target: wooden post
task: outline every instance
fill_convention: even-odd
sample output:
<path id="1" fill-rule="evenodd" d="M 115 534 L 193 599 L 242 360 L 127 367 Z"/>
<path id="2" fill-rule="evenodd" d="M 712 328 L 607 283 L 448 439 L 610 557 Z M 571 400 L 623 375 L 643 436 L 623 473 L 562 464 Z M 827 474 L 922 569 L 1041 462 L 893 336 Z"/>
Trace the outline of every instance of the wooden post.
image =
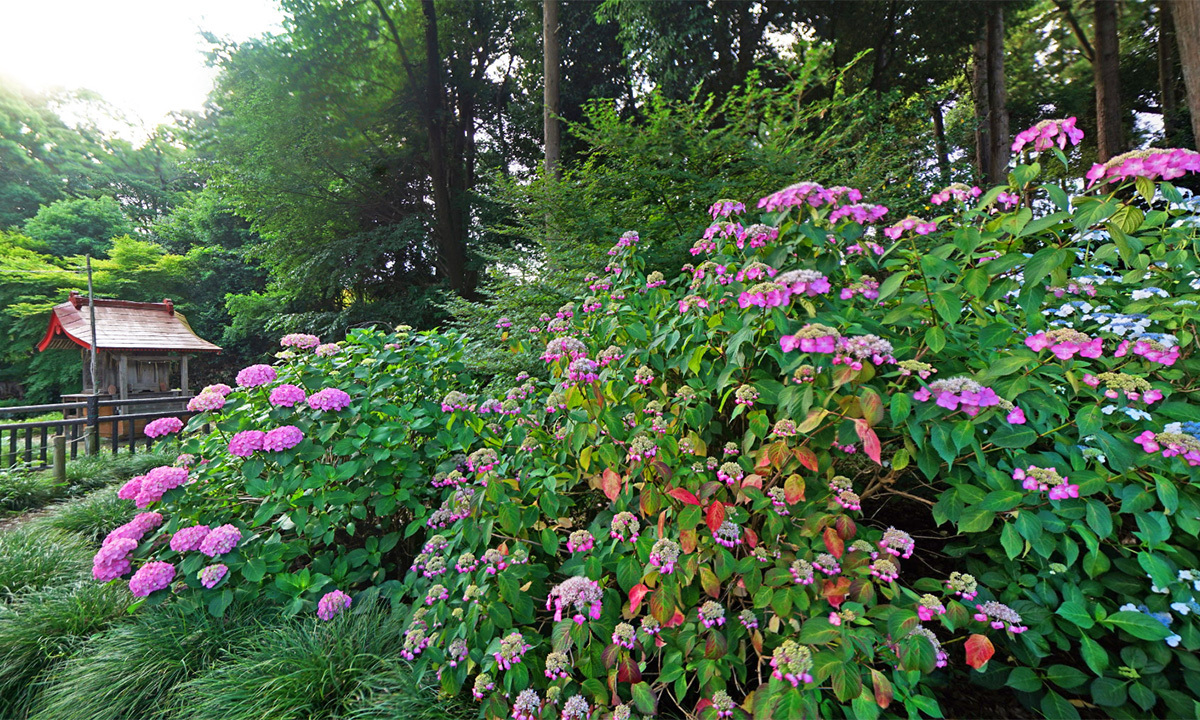
<path id="1" fill-rule="evenodd" d="M 87 404 L 87 423 L 84 429 L 84 441 L 87 455 L 91 456 L 98 455 L 100 446 L 99 427 L 99 396 L 94 392 L 88 397 Z"/>
<path id="2" fill-rule="evenodd" d="M 66 483 L 66 437 L 62 434 L 53 436 L 53 475 L 56 483 Z"/>
<path id="3" fill-rule="evenodd" d="M 128 399 L 128 355 L 123 354 L 119 356 L 118 379 L 118 388 L 119 398 L 122 400 Z"/>
<path id="4" fill-rule="evenodd" d="M 182 395 L 186 397 L 189 391 L 189 355 L 185 354 L 181 356 L 180 366 L 181 370 L 181 385 Z"/>

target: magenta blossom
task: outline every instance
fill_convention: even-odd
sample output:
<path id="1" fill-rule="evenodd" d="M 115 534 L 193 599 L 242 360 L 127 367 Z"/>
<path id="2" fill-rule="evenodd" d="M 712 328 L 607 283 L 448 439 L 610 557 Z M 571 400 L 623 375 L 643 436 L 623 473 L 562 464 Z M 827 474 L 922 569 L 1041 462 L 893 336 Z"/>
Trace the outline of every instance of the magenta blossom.
<path id="1" fill-rule="evenodd" d="M 167 562 L 153 561 L 142 566 L 129 581 L 129 587 L 132 595 L 136 597 L 145 597 L 156 591 L 169 587 L 176 574 L 174 566 Z"/>
<path id="2" fill-rule="evenodd" d="M 119 538 L 110 542 L 106 542 L 96 554 L 93 560 L 93 576 L 96 581 L 107 582 L 121 577 L 132 570 L 132 554 L 138 545 L 138 541 L 130 538 Z"/>
<path id="3" fill-rule="evenodd" d="M 194 412 L 213 411 L 222 409 L 226 401 L 225 396 L 216 392 L 206 391 L 190 399 L 187 406 L 188 410 Z"/>
<path id="4" fill-rule="evenodd" d="M 338 614 L 350 607 L 352 603 L 352 599 L 345 593 L 340 590 L 334 590 L 324 595 L 319 601 L 318 606 L 317 614 L 320 620 L 328 621 Z"/>
<path id="5" fill-rule="evenodd" d="M 1076 127 L 1076 117 L 1070 117 L 1065 119 L 1044 120 L 1016 135 L 1011 147 L 1013 153 L 1021 152 L 1027 144 L 1033 143 L 1033 150 L 1038 152 L 1049 149 L 1056 145 L 1061 149 L 1066 149 L 1068 143 L 1073 146 L 1078 145 L 1084 136 L 1084 132 Z"/>
<path id="6" fill-rule="evenodd" d="M 291 425 L 287 425 L 271 430 L 265 434 L 262 445 L 263 449 L 269 451 L 281 451 L 288 450 L 294 447 L 302 441 L 304 437 L 303 432 L 297 427 Z"/>
<path id="7" fill-rule="evenodd" d="M 885 236 L 893 240 L 899 239 L 905 232 L 912 231 L 919 235 L 927 235 L 937 230 L 936 222 L 928 222 L 914 216 L 908 216 L 892 226 L 884 229 Z"/>
<path id="8" fill-rule="evenodd" d="M 212 529 L 206 525 L 198 525 L 179 529 L 172 537 L 169 545 L 171 549 L 176 552 L 185 552 L 198 550 L 202 542 Z"/>
<path id="9" fill-rule="evenodd" d="M 282 384 L 272 389 L 269 398 L 270 404 L 277 407 L 292 407 L 304 401 L 306 396 L 303 389 L 293 384 Z"/>
<path id="10" fill-rule="evenodd" d="M 237 546 L 241 539 L 242 533 L 237 527 L 231 524 L 226 524 L 214 529 L 205 536 L 198 549 L 203 554 L 209 557 L 215 557 L 229 552 Z"/>
<path id="11" fill-rule="evenodd" d="M 183 427 L 183 423 L 179 418 L 173 417 L 166 417 L 157 419 L 147 424 L 144 429 L 144 434 L 148 437 L 155 438 L 169 434 L 180 432 Z"/>
<path id="12" fill-rule="evenodd" d="M 233 455 L 240 457 L 249 457 L 256 451 L 263 449 L 263 443 L 266 436 L 266 432 L 255 430 L 237 432 L 229 442 L 228 451 Z"/>
<path id="13" fill-rule="evenodd" d="M 317 347 L 320 343 L 319 339 L 316 335 L 297 333 L 292 333 L 282 337 L 280 341 L 281 346 L 299 349 L 308 349 Z"/>
<path id="14" fill-rule="evenodd" d="M 1035 334 L 1027 337 L 1024 343 L 1037 353 L 1048 347 L 1059 360 L 1068 360 L 1077 354 L 1085 358 L 1099 358 L 1103 353 L 1103 343 L 1101 338 L 1092 338 L 1083 333 L 1067 328 L 1063 328 Z"/>
<path id="15" fill-rule="evenodd" d="M 198 572 L 198 576 L 202 585 L 207 589 L 211 589 L 217 585 L 228 573 L 228 567 L 224 564 L 217 564 L 207 566 Z"/>
<path id="16" fill-rule="evenodd" d="M 348 393 L 337 388 L 325 388 L 309 396 L 307 401 L 310 407 L 317 410 L 326 411 L 339 411 L 345 409 L 350 403 L 351 398 Z"/>
<path id="17" fill-rule="evenodd" d="M 268 365 L 262 364 L 256 364 L 243 369 L 237 374 L 236 381 L 240 387 L 250 388 L 262 386 L 272 382 L 276 379 L 277 374 L 274 368 Z"/>

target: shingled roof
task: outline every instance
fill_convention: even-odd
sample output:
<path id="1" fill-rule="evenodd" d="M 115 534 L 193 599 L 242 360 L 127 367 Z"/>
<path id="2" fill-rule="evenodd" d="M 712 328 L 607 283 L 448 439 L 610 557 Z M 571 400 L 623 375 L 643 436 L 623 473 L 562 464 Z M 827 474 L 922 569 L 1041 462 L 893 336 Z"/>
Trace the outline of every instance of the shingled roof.
<path id="1" fill-rule="evenodd" d="M 95 303 L 96 349 L 135 352 L 178 352 L 185 353 L 220 352 L 221 348 L 199 337 L 190 327 L 183 315 L 175 311 L 172 301 L 166 298 L 161 304 L 96 298 Z M 55 306 L 45 336 L 37 345 L 39 352 L 48 349 L 90 348 L 92 344 L 89 309 L 87 299 L 72 291 L 68 302 Z"/>

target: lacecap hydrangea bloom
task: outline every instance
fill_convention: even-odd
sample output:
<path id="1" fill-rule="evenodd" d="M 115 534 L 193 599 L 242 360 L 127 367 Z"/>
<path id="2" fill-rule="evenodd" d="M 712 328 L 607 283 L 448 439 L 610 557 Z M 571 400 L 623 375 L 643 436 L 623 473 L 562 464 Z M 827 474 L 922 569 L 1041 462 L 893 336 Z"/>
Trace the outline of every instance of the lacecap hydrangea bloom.
<path id="1" fill-rule="evenodd" d="M 593 620 L 599 619 L 602 608 L 602 593 L 597 582 L 581 576 L 577 576 L 568 579 L 551 589 L 546 602 L 546 610 L 554 609 L 554 619 L 556 623 L 563 619 L 563 611 L 572 609 L 576 612 L 572 619 L 578 624 L 583 624 L 586 620 L 584 612 Z"/>

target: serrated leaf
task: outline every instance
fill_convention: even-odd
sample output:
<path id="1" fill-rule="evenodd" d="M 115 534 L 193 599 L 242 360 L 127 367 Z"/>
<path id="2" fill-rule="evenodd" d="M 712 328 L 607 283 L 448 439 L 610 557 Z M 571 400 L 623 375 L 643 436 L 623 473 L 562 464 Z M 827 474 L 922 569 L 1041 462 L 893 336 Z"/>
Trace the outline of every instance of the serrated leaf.
<path id="1" fill-rule="evenodd" d="M 1095 622 L 1093 618 L 1082 601 L 1076 600 L 1072 600 L 1063 603 L 1055 612 L 1061 617 L 1069 621 L 1081 629 L 1088 629 L 1094 626 Z"/>
<path id="2" fill-rule="evenodd" d="M 996 651 L 991 641 L 985 635 L 973 634 L 966 640 L 965 647 L 967 664 L 977 670 L 982 671 Z"/>
<path id="3" fill-rule="evenodd" d="M 1141 640 L 1164 640 L 1172 633 L 1168 628 L 1149 616 L 1137 611 L 1118 611 L 1100 622 L 1106 625 L 1118 628 Z"/>

